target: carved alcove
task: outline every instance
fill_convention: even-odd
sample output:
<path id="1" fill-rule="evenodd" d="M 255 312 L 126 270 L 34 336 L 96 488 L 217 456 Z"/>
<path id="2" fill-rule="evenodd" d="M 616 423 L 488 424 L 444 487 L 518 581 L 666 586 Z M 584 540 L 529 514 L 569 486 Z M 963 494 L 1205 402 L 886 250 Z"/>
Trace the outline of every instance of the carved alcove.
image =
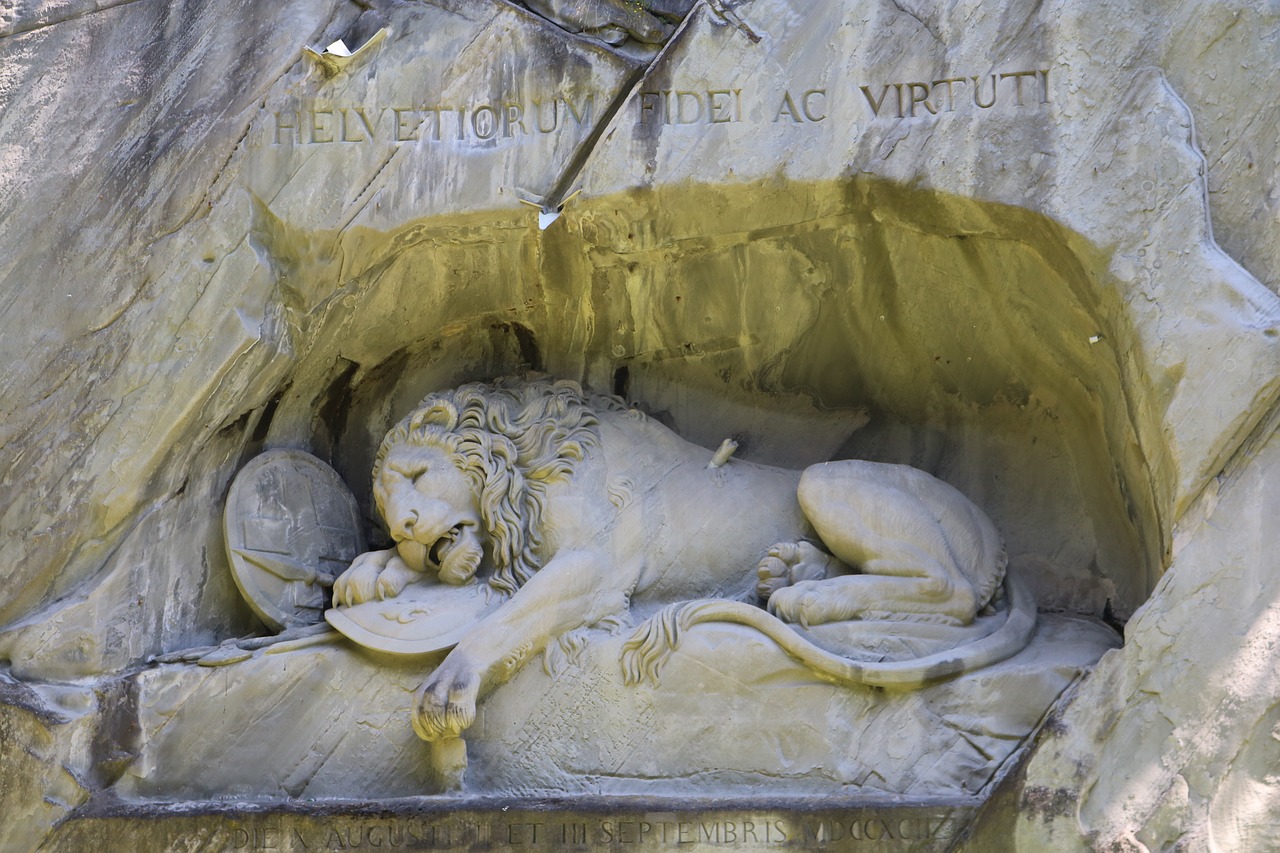
<path id="1" fill-rule="evenodd" d="M 346 63 L 317 64 L 282 36 L 252 85 L 232 76 L 214 142 L 137 170 L 163 185 L 188 168 L 199 175 L 148 221 L 163 238 L 103 262 L 113 288 L 140 281 L 138 292 L 94 305 L 82 436 L 32 416 L 19 457 L 54 486 L 14 516 L 23 530 L 0 651 L 9 671 L 62 752 L 27 763 L 72 771 L 65 807 L 32 785 L 41 831 L 80 803 L 88 804 L 55 843 L 73 849 L 99 816 L 186 821 L 236 847 L 249 823 L 297 820 L 299 845 L 327 838 L 326 816 L 361 801 L 409 798 L 398 806 L 509 828 L 482 798 L 513 804 L 558 794 L 616 816 L 637 793 L 705 810 L 740 797 L 820 803 L 849 828 L 857 809 L 909 802 L 927 811 L 910 832 L 943 819 L 953 837 L 1066 686 L 1120 639 L 1100 618 L 1125 619 L 1149 597 L 1169 559 L 1174 523 L 1262 415 L 1253 404 L 1274 397 L 1275 299 L 1217 249 L 1208 225 L 1205 174 L 1187 108 L 1161 73 L 1103 61 L 1091 45 L 1115 37 L 1109 19 L 1010 4 L 964 4 L 922 17 L 895 4 L 795 3 L 698 4 L 669 46 L 627 53 L 566 32 L 515 4 L 438 2 L 316 12 L 313 47 L 347 31 L 369 41 Z M 580 669 L 553 679 L 535 662 L 481 701 L 463 793 L 447 795 L 408 717 L 415 690 L 444 657 L 393 658 L 336 638 L 195 666 L 211 645 L 265 632 L 231 584 L 220 515 L 233 475 L 265 448 L 305 449 L 333 464 L 357 496 L 372 542 L 382 540 L 370 501 L 370 468 L 380 438 L 428 392 L 532 369 L 624 397 L 707 451 L 733 436 L 741 459 L 794 468 L 832 458 L 907 463 L 951 483 L 991 515 L 1042 613 L 1030 654 L 914 693 L 832 688 L 738 628 L 698 631 L 670 679 L 629 689 L 616 680 L 617 637 L 593 632 Z M 952 73 L 1003 84 L 999 102 L 890 113 L 859 89 L 927 94 Z M 54 469 L 59 443 L 89 451 L 75 477 Z M 713 118 L 715 94 L 733 93 L 733 111 Z M 653 109 L 663 92 L 678 104 L 670 121 Z M 265 801 L 273 811 L 247 818 L 246 801 Z M 124 369 L 95 376 L 109 353 Z M 102 198 L 135 199 L 109 182 Z M 1026 74 L 1040 97 L 1019 97 Z"/>
<path id="2" fill-rule="evenodd" d="M 1060 689 L 1119 637 L 1099 622 L 1107 604 L 1122 617 L 1150 593 L 1168 537 L 1159 519 L 1169 500 L 1138 437 L 1154 417 L 1133 377 L 1138 355 L 1099 248 L 1034 212 L 869 179 L 819 183 L 780 182 L 748 187 L 691 186 L 589 199 L 543 231 L 524 213 L 424 219 L 390 235 L 362 231 L 345 244 L 346 298 L 330 300 L 309 352 L 244 437 L 241 459 L 271 446 L 301 446 L 332 460 L 366 511 L 371 541 L 386 540 L 373 518 L 368 473 L 381 436 L 427 392 L 530 369 L 624 396 L 710 452 L 723 437 L 736 437 L 744 459 L 795 468 L 834 458 L 860 458 L 914 465 L 952 483 L 990 514 L 1009 546 L 1010 570 L 1026 580 L 1045 613 L 1046 672 L 1029 708 L 979 724 L 987 759 L 951 756 L 965 771 L 940 774 L 929 766 L 927 730 L 948 714 L 961 714 L 971 690 L 1000 697 L 999 681 L 976 676 L 943 713 L 912 708 L 916 745 L 881 768 L 868 755 L 837 757 L 836 740 L 795 735 L 784 763 L 766 773 L 756 755 L 737 768 L 709 746 L 702 783 L 726 795 L 773 791 L 963 798 L 984 792 Z M 228 790 L 263 796 L 338 796 L 351 793 L 354 755 L 381 756 L 357 773 L 361 796 L 400 796 L 436 790 L 426 747 L 408 730 L 409 695 L 439 658 L 388 658 L 341 644 L 323 654 L 299 651 L 314 674 L 300 684 L 272 663 L 243 664 L 236 699 L 250 719 L 313 695 L 316 715 L 335 717 L 320 739 L 335 755 L 307 762 L 282 739 L 271 760 L 297 776 L 262 779 L 243 755 L 215 739 L 217 758 L 191 740 L 208 722 L 159 730 L 117 788 L 124 797 L 213 796 Z M 716 719 L 734 741 L 790 706 L 768 704 L 724 720 L 710 705 L 683 707 L 682 690 L 655 685 L 635 692 L 598 681 L 604 662 L 588 677 L 550 682 L 537 664 L 482 703 L 465 790 L 481 795 L 672 792 L 685 767 L 623 766 L 639 742 L 632 730 L 676 709 L 696 728 L 699 713 Z M 778 664 L 743 635 L 710 633 L 699 653 L 729 674 Z M 328 745 L 333 728 L 352 725 L 372 702 L 377 722 Z M 523 720 L 527 708 L 575 714 L 571 725 Z M 260 239 L 269 253 L 306 239 L 277 231 Z M 179 680 L 197 697 L 210 688 L 202 671 Z M 840 701 L 861 705 L 877 694 L 847 690 Z M 831 700 L 823 687 L 808 702 L 818 709 Z M 602 633 L 597 642 L 605 661 L 615 652 Z M 331 677 L 338 689 L 311 694 Z"/>
<path id="3" fill-rule="evenodd" d="M 510 223 L 424 222 L 414 227 L 416 243 L 380 265 L 362 290 L 366 296 L 333 320 L 331 388 L 293 388 L 289 396 L 341 415 L 317 417 L 319 440 L 367 507 L 367 473 L 380 437 L 429 390 L 528 368 L 575 380 L 603 393 L 619 393 L 664 420 L 686 438 L 714 449 L 725 436 L 740 440 L 739 457 L 793 468 L 838 457 L 913 464 L 947 479 L 987 509 L 1008 540 L 1012 563 L 1031 580 L 1042 608 L 1100 615 L 1108 599 L 1118 614 L 1130 612 L 1151 592 L 1167 542 L 1168 485 L 1159 483 L 1159 449 L 1141 448 L 1137 433 L 1156 417 L 1126 376 L 1141 363 L 1100 249 L 1035 213 L 870 180 L 838 183 L 668 189 L 590 200 L 544 232 Z M 431 329 L 413 315 L 423 293 L 431 293 Z"/>

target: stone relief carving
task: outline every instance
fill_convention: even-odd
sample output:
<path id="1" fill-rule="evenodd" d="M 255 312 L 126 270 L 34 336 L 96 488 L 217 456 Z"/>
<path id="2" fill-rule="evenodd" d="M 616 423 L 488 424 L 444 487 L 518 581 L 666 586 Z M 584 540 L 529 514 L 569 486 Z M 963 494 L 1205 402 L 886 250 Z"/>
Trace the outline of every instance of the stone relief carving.
<path id="1" fill-rule="evenodd" d="M 570 32 L 581 33 L 614 45 L 621 44 L 629 38 L 648 44 L 662 44 L 672 33 L 675 25 L 687 15 L 694 0 L 525 0 L 525 6 Z"/>
<path id="2" fill-rule="evenodd" d="M 231 486 L 224 515 L 224 537 L 235 583 L 256 615 L 275 631 L 321 622 L 335 575 L 348 566 L 353 558 L 364 550 L 358 506 L 346 486 L 334 471 L 307 453 L 282 448 L 261 454 L 240 470 Z"/>
<path id="3" fill-rule="evenodd" d="M 1002 660 L 1026 645 L 1035 625 L 1035 604 L 1007 568 L 1003 544 L 986 515 L 953 487 L 911 467 L 858 461 L 831 462 L 795 472 L 739 460 L 709 467 L 710 453 L 614 398 L 590 396 L 573 382 L 507 380 L 432 394 L 384 438 L 374 466 L 374 499 L 395 545 L 360 555 L 336 581 L 328 622 L 352 640 L 376 650 L 411 654 L 453 648 L 417 691 L 411 719 L 416 733 L 433 744 L 436 767 L 458 785 L 466 757 L 459 738 L 475 719 L 477 702 L 544 650 L 550 662 L 563 653 L 557 644 L 580 628 L 604 625 L 618 630 L 640 618 L 623 648 L 622 663 L 628 682 L 655 677 L 684 632 L 700 622 L 735 622 L 756 630 L 826 680 L 907 689 Z M 884 640 L 913 637 L 915 653 L 884 661 Z"/>

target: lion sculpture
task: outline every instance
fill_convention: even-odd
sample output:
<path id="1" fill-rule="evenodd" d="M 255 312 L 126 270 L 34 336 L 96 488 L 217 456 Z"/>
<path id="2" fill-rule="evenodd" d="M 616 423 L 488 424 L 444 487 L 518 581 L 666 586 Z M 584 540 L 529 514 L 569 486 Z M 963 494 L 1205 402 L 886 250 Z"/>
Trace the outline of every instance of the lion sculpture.
<path id="1" fill-rule="evenodd" d="M 361 555 L 333 586 L 338 610 L 376 599 L 392 599 L 416 581 L 462 586 L 487 573 L 487 584 L 503 601 L 468 628 L 417 693 L 412 722 L 421 738 L 435 743 L 458 737 L 474 721 L 476 702 L 566 632 L 623 618 L 632 610 L 653 612 L 625 646 L 624 668 L 629 681 L 653 674 L 684 631 L 699 622 L 728 621 L 756 628 L 822 677 L 838 682 L 906 689 L 1008 658 L 1029 641 L 1036 608 L 1022 587 L 1006 575 L 1006 554 L 991 520 L 956 489 L 915 468 L 861 461 L 836 461 L 794 471 L 734 460 L 720 467 L 708 466 L 709 452 L 617 400 L 587 395 L 574 381 L 506 380 L 432 394 L 384 437 L 374 465 L 374 499 L 395 546 Z M 795 627 L 867 619 L 890 633 L 911 622 L 963 626 L 998 604 L 1007 612 L 1000 627 L 970 643 L 925 657 L 893 662 L 859 662 L 819 648 Z M 767 611 L 747 599 L 767 600 Z"/>

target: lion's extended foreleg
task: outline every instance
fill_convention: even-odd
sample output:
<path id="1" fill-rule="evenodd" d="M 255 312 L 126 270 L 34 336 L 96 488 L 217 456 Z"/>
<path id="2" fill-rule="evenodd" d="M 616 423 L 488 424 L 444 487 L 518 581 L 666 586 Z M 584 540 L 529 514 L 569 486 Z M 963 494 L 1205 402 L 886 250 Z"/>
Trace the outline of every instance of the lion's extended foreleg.
<path id="1" fill-rule="evenodd" d="M 474 721 L 476 702 L 486 693 L 510 679 L 534 656 L 543 651 L 553 638 L 580 627 L 590 625 L 626 610 L 640 573 L 640 564 L 624 567 L 612 566 L 605 555 L 597 552 L 577 551 L 557 555 L 495 612 L 471 630 L 420 688 L 413 707 L 413 726 L 422 739 L 432 741 L 456 737 Z"/>

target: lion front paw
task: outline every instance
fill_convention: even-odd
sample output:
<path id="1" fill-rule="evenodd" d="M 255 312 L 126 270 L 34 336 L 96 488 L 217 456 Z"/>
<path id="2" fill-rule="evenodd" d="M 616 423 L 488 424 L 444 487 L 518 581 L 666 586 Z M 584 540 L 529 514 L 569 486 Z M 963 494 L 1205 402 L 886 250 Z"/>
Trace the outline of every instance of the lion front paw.
<path id="1" fill-rule="evenodd" d="M 422 573 L 411 568 L 398 557 L 392 557 L 388 562 L 386 567 L 378 574 L 375 586 L 375 593 L 378 599 L 383 600 L 398 596 L 409 583 L 422 577 Z"/>
<path id="2" fill-rule="evenodd" d="M 451 653 L 416 693 L 412 714 L 412 723 L 415 733 L 425 741 L 434 742 L 457 737 L 474 722 L 480 683 L 480 674 L 463 660 L 455 661 L 456 652 Z"/>
<path id="3" fill-rule="evenodd" d="M 335 606 L 352 606 L 376 599 L 383 600 L 397 596 L 410 582 L 421 577 L 421 573 L 411 568 L 392 550 L 370 552 L 360 555 L 348 569 L 333 582 L 333 601 Z"/>
<path id="4" fill-rule="evenodd" d="M 758 581 L 756 588 L 758 597 L 762 600 L 768 600 L 781 589 L 803 582 L 824 579 L 835 559 L 807 541 L 776 543 L 757 566 Z"/>
<path id="5" fill-rule="evenodd" d="M 767 607 L 769 612 L 786 622 L 797 623 L 806 628 L 813 624 L 819 624 L 826 621 L 824 603 L 820 581 L 802 581 L 795 584 L 776 591 L 769 598 Z"/>
<path id="6" fill-rule="evenodd" d="M 333 588 L 333 601 L 336 606 L 352 606 L 371 600 L 375 597 L 377 579 L 385 564 L 382 560 L 371 559 L 377 552 L 359 556 L 351 567 L 344 572 L 335 580 Z"/>

